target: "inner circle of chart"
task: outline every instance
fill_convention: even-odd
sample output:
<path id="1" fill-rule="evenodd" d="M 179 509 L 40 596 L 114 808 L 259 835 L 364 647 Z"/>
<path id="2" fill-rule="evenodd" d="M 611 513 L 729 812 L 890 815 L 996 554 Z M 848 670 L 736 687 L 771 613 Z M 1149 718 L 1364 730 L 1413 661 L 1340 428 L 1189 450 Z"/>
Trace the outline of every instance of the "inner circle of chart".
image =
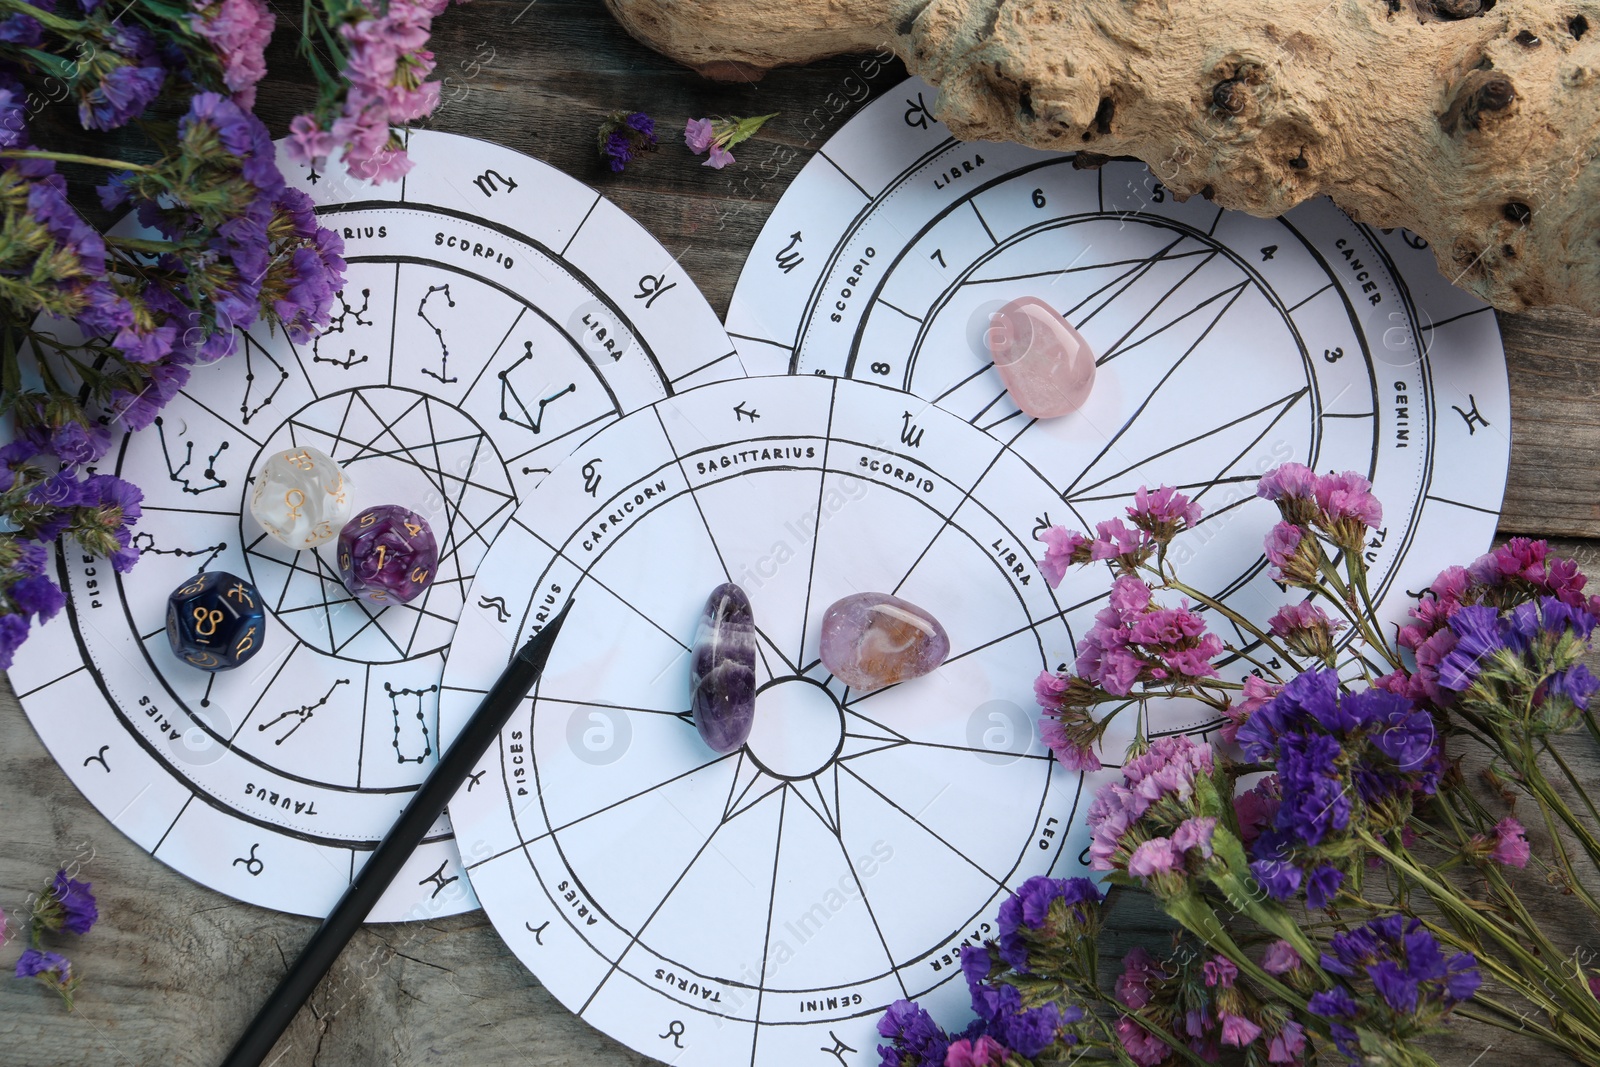
<path id="1" fill-rule="evenodd" d="M 486 555 L 472 590 L 529 606 L 505 622 L 469 615 L 447 665 L 440 724 L 448 738 L 521 640 L 544 625 L 570 596 L 575 603 L 538 688 L 451 807 L 474 887 L 507 942 L 564 1004 L 636 1049 L 659 1055 L 658 1035 L 680 1022 L 687 1063 L 784 1063 L 837 1037 L 855 1048 L 894 999 L 960 996 L 959 946 L 992 935 L 993 909 L 1027 877 L 1077 865 L 1078 844 L 1067 844 L 1084 779 L 1054 762 L 1025 719 L 1022 739 L 988 730 L 995 694 L 1031 704 L 1033 678 L 1067 659 L 1098 606 L 1086 580 L 1049 589 L 1024 546 L 1052 492 L 1038 473 L 992 438 L 936 408 L 910 412 L 918 444 L 899 442 L 908 417 L 905 393 L 845 380 L 780 377 L 708 385 L 662 402 L 599 433 L 539 487 Z M 952 653 L 933 674 L 862 694 L 843 685 L 818 658 L 822 614 L 836 601 L 864 590 L 891 593 L 926 609 L 947 627 Z M 746 746 L 719 756 L 700 740 L 689 706 L 689 645 L 708 591 L 731 579 L 749 595 L 758 636 L 756 720 Z"/>
<path id="2" fill-rule="evenodd" d="M 813 776 L 824 769 L 842 750 L 845 731 L 844 714 L 837 697 L 818 679 L 796 676 L 771 680 L 756 693 L 755 712 L 751 734 L 745 746 L 752 761 L 762 770 L 776 778 L 797 780 Z"/>
<path id="3" fill-rule="evenodd" d="M 249 513 L 249 488 L 241 504 L 240 532 L 250 579 L 274 610 L 275 620 L 322 654 L 367 663 L 397 662 L 440 653 L 447 647 L 478 561 L 508 519 L 516 493 L 493 439 L 469 414 L 422 391 L 387 385 L 337 392 L 306 405 L 281 424 L 258 453 L 247 484 L 253 486 L 255 469 L 268 457 L 308 445 L 319 449 L 339 463 L 360 501 L 402 501 L 428 522 L 439 551 L 434 581 L 413 602 L 375 605 L 351 594 L 341 580 L 336 560 L 337 540 L 298 552 L 263 534 Z"/>

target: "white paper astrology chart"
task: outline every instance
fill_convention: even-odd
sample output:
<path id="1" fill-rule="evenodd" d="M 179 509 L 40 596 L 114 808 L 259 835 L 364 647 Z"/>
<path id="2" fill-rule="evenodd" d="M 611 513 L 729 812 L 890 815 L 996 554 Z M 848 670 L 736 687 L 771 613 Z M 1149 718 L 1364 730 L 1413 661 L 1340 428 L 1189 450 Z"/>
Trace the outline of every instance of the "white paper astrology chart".
<path id="1" fill-rule="evenodd" d="M 1066 831 L 1087 799 L 1081 774 L 1065 771 L 1035 737 L 1032 682 L 1043 668 L 1061 663 L 1092 619 L 1102 575 L 1079 573 L 1052 591 L 1030 558 L 1037 517 L 1059 497 L 1039 472 L 997 438 L 938 408 L 919 406 L 887 386 L 824 376 L 777 376 L 721 382 L 686 391 L 611 425 L 586 442 L 525 501 L 480 564 L 472 591 L 517 606 L 507 617 L 465 614 L 442 683 L 441 730 L 451 738 L 524 640 L 575 600 L 543 676 L 449 808 L 478 899 L 507 943 L 567 1007 L 645 1055 L 682 1065 L 876 1064 L 876 1020 L 895 999 L 920 996 L 953 1018 L 966 1009 L 958 948 L 995 935 L 995 909 L 1030 875 L 1076 871 L 1086 836 Z M 949 632 L 951 655 L 934 674 L 864 694 L 842 685 L 819 661 L 820 618 L 834 600 L 862 591 L 890 592 L 931 612 Z M 689 714 L 689 646 L 708 593 L 730 579 L 749 594 L 759 637 L 754 729 L 745 747 L 720 756 L 702 742 Z"/>
<path id="2" fill-rule="evenodd" d="M 1505 363 L 1493 311 L 1441 278 L 1425 241 L 1406 231 L 1383 232 L 1356 224 L 1326 199 L 1304 203 L 1280 219 L 1260 219 L 1193 197 L 1182 203 L 1140 162 L 1090 162 L 1007 144 L 958 142 L 929 112 L 936 91 L 915 78 L 872 103 L 823 146 L 786 191 L 753 248 L 731 302 L 726 325 L 750 374 L 843 375 L 904 389 L 1005 442 L 1039 470 L 1057 493 L 1048 521 L 1084 529 L 1121 515 L 1139 485 L 1175 484 L 1203 506 L 1206 521 L 1179 539 L 1171 556 L 1185 580 L 1262 622 L 1284 599 L 1267 574 L 1259 542 L 1276 511 L 1253 494 L 1260 473 L 1291 459 L 1323 471 L 1353 469 L 1370 477 L 1386 513 L 1366 552 L 1382 611 L 1393 620 L 1444 565 L 1468 561 L 1487 548 L 1498 517 L 1509 459 L 1510 411 Z M 991 313 L 1022 295 L 1039 297 L 1062 313 L 1094 347 L 1099 370 L 1091 397 L 1080 411 L 1056 420 L 1030 420 L 1009 399 L 984 343 Z"/>
<path id="3" fill-rule="evenodd" d="M 506 615 L 522 605 L 467 593 L 481 558 L 523 498 L 576 444 L 607 423 L 692 384 L 741 371 L 715 314 L 669 253 L 611 202 L 547 165 L 512 151 L 462 137 L 416 131 L 409 136 L 415 167 L 404 181 L 373 187 L 280 160 L 284 173 L 319 201 L 322 224 L 342 232 L 350 267 L 331 328 L 306 345 L 255 329 L 234 356 L 199 369 L 151 428 L 116 441 L 103 466 L 144 489 L 144 516 L 135 529 L 142 561 L 125 577 L 79 552 L 59 561 L 70 607 L 31 638 L 10 675 L 31 720 L 53 755 L 88 798 L 127 835 L 177 870 L 228 895 L 276 909 L 318 915 L 330 908 L 439 756 L 438 691 L 446 653 L 462 612 Z M 425 515 L 439 544 L 438 578 L 418 600 L 380 608 L 351 597 L 337 577 L 333 544 L 295 553 L 268 538 L 247 511 L 254 470 L 276 451 L 311 444 L 341 462 L 354 489 L 356 508 L 399 502 Z M 254 583 L 269 607 L 264 649 L 239 669 L 208 676 L 172 656 L 163 627 L 167 594 L 200 570 L 227 570 Z M 371 915 L 381 921 L 454 913 L 476 905 L 443 819 Z"/>

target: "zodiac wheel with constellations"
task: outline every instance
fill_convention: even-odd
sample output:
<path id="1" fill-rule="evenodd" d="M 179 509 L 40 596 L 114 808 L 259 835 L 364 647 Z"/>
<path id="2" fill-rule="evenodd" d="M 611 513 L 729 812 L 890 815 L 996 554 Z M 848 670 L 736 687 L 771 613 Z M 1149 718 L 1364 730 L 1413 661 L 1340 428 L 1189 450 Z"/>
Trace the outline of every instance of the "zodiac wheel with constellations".
<path id="1" fill-rule="evenodd" d="M 957 415 L 1027 458 L 1057 491 L 1049 520 L 1085 528 L 1121 513 L 1139 485 L 1175 484 L 1200 502 L 1207 519 L 1178 540 L 1172 557 L 1186 580 L 1261 621 L 1282 601 L 1260 554 L 1259 529 L 1272 508 L 1253 494 L 1257 477 L 1285 460 L 1371 477 L 1386 513 L 1366 552 L 1384 612 L 1396 618 L 1442 566 L 1484 551 L 1495 528 L 1509 457 L 1509 388 L 1493 311 L 1440 278 L 1425 242 L 1405 231 L 1384 232 L 1356 224 L 1325 199 L 1306 203 L 1278 219 L 1256 219 L 1195 197 L 1181 203 L 1144 165 L 957 140 L 927 112 L 934 90 L 914 78 L 868 106 L 821 149 L 786 191 L 753 248 L 731 302 L 727 324 L 749 372 L 840 375 L 896 386 Z M 1098 356 L 1097 384 L 1083 409 L 1059 420 L 1032 420 L 1010 402 L 984 342 L 991 313 L 1021 295 L 1042 298 L 1078 328 Z"/>
<path id="2" fill-rule="evenodd" d="M 905 393 L 845 379 L 780 376 L 707 384 L 630 415 L 589 440 L 527 499 L 481 563 L 471 592 L 527 606 L 504 619 L 472 611 L 465 616 L 442 683 L 441 730 L 448 741 L 521 643 L 573 597 L 574 607 L 541 681 L 450 807 L 465 863 L 487 914 L 516 953 L 571 1010 L 636 1050 L 683 1065 L 875 1063 L 875 1020 L 890 1002 L 911 995 L 958 1012 L 966 994 L 956 959 L 960 946 L 991 936 L 997 904 L 1032 874 L 1077 872 L 1082 836 L 1068 833 L 1083 794 L 1083 777 L 1055 763 L 1033 730 L 1032 679 L 1072 654 L 1073 636 L 1093 621 L 1095 576 L 1078 574 L 1054 591 L 1039 576 L 1026 546 L 1056 493 L 1040 473 L 1001 441 L 934 407 L 908 418 Z M 859 591 L 892 592 L 930 611 L 949 631 L 950 658 L 932 675 L 865 694 L 845 687 L 819 661 L 820 618 L 833 601 Z M 721 756 L 703 744 L 689 716 L 688 646 L 708 592 L 732 579 L 749 593 L 759 637 L 755 726 L 746 746 Z"/>
<path id="3" fill-rule="evenodd" d="M 695 383 L 742 371 L 713 312 L 664 247 L 600 195 L 532 158 L 467 138 L 414 132 L 409 147 L 417 165 L 403 182 L 372 187 L 279 160 L 286 175 L 317 200 L 322 223 L 342 233 L 350 268 L 329 330 L 303 345 L 258 328 L 243 338 L 243 352 L 197 371 L 149 431 L 127 436 L 109 454 L 117 473 L 144 488 L 140 564 L 124 577 L 77 553 L 59 560 L 70 608 L 40 631 L 11 675 L 30 717 L 53 754 L 94 804 L 139 844 L 187 875 L 244 901 L 314 915 L 330 907 L 439 756 L 438 689 L 446 652 L 462 611 L 509 612 L 504 602 L 468 600 L 468 588 L 487 548 L 527 493 L 582 440 L 620 416 Z M 440 546 L 437 578 L 422 597 L 381 608 L 348 595 L 336 570 L 333 544 L 297 553 L 268 538 L 247 510 L 256 469 L 277 451 L 312 445 L 343 464 L 360 507 L 401 502 L 426 517 Z M 255 583 L 269 610 L 266 648 L 243 668 L 214 676 L 190 670 L 171 656 L 162 627 L 167 593 L 200 569 L 226 569 Z M 372 915 L 379 920 L 452 913 L 476 904 L 443 819 Z"/>

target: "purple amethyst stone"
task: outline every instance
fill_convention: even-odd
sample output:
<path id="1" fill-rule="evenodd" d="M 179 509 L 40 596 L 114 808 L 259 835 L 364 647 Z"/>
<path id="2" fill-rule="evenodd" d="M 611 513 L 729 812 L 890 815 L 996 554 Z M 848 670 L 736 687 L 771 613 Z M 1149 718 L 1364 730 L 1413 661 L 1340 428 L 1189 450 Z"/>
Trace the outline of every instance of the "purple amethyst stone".
<path id="1" fill-rule="evenodd" d="M 437 565 L 437 547 L 432 533 L 423 517 L 407 508 L 397 505 L 381 505 L 363 510 L 343 527 L 338 538 L 338 567 L 345 585 L 354 595 L 375 603 L 409 602 L 425 590 L 434 578 Z"/>
<path id="2" fill-rule="evenodd" d="M 691 664 L 691 707 L 696 727 L 704 741 L 717 753 L 730 752 L 744 744 L 751 732 L 755 706 L 756 634 L 750 600 L 737 584 L 726 583 L 713 590 L 700 617 L 693 644 Z"/>

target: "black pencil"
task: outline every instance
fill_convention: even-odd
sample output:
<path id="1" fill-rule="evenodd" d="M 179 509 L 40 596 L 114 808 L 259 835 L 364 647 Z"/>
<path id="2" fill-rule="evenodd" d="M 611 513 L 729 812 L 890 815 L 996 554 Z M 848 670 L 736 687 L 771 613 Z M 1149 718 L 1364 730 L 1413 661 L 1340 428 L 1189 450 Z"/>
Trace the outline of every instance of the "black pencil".
<path id="1" fill-rule="evenodd" d="M 354 880 L 304 948 L 223 1063 L 223 1067 L 259 1067 L 384 892 L 540 676 L 558 632 L 573 604 L 570 599 L 559 614 L 519 650 L 506 668 Z"/>

